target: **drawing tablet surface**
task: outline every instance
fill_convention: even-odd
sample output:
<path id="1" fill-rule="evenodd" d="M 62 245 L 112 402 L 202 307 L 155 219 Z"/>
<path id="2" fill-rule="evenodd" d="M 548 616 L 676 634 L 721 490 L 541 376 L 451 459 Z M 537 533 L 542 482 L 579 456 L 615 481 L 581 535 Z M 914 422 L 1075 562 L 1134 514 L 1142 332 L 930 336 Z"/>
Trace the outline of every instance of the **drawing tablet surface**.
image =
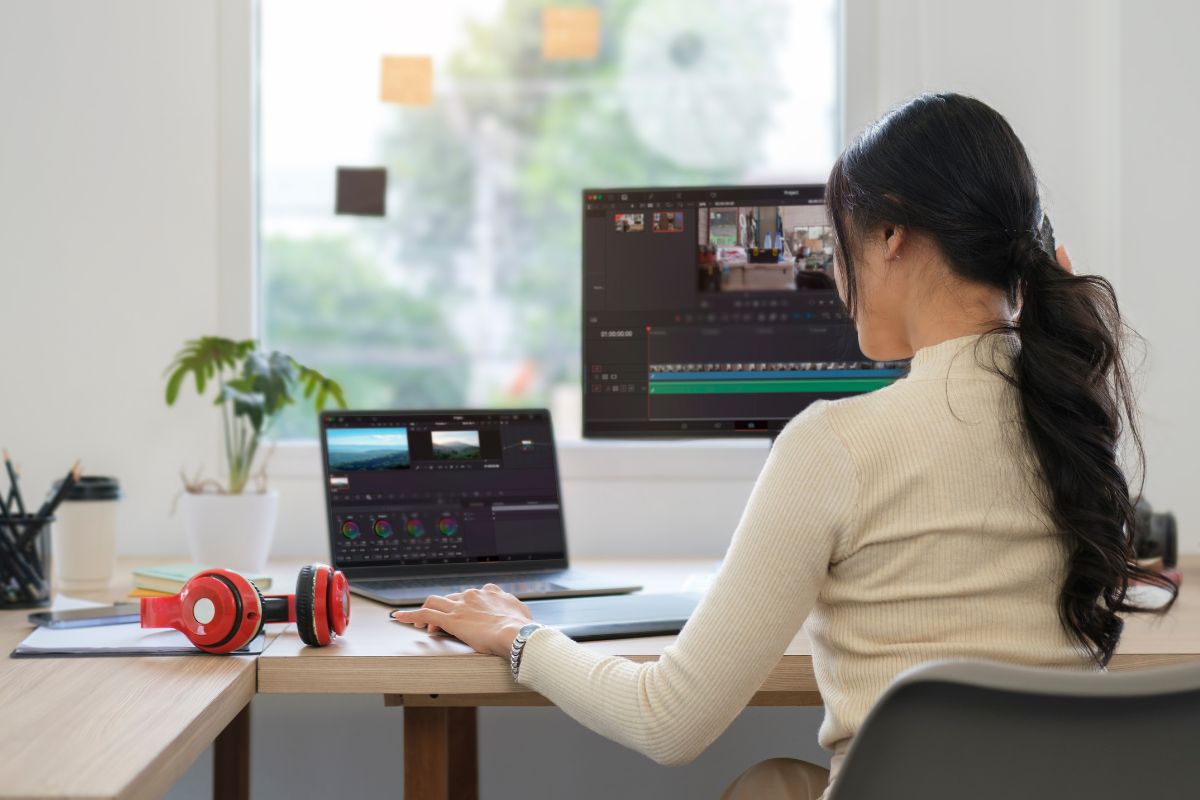
<path id="1" fill-rule="evenodd" d="M 527 602 L 535 621 L 560 630 L 576 641 L 676 634 L 680 631 L 698 604 L 702 595 L 698 593 L 637 594 L 552 599 Z"/>

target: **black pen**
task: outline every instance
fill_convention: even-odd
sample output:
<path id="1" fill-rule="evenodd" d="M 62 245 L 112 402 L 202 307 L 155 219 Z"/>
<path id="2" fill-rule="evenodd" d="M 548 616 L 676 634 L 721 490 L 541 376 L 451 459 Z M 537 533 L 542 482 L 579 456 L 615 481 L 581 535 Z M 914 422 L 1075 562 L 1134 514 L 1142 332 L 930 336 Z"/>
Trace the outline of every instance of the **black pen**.
<path id="1" fill-rule="evenodd" d="M 25 505 L 19 487 L 19 478 L 6 447 L 3 451 L 3 457 L 11 485 L 11 497 L 15 500 L 17 508 L 20 514 L 24 515 L 26 511 Z"/>

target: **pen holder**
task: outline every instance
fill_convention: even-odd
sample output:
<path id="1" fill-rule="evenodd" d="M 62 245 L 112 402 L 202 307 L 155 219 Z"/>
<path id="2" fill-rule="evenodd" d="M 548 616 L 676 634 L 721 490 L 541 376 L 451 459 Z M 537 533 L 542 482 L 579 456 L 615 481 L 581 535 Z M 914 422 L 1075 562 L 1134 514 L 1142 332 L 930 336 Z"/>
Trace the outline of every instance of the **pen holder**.
<path id="1" fill-rule="evenodd" d="M 16 514 L 0 519 L 0 608 L 33 608 L 47 606 L 51 601 L 50 572 L 50 528 L 53 517 L 42 518 L 31 514 Z"/>

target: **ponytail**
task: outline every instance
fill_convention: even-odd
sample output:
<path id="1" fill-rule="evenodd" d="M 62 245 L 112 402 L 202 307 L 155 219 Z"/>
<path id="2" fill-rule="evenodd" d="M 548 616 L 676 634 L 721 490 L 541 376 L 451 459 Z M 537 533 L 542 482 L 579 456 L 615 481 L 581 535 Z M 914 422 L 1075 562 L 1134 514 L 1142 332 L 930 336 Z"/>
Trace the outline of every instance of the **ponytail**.
<path id="1" fill-rule="evenodd" d="M 1123 630 L 1120 613 L 1142 610 L 1127 602 L 1131 582 L 1142 581 L 1163 587 L 1176 597 L 1177 586 L 1165 577 L 1138 566 L 1132 544 L 1135 502 L 1117 453 L 1123 436 L 1140 461 L 1142 446 L 1136 427 L 1133 397 L 1122 354 L 1125 329 L 1111 283 L 1099 276 L 1075 276 L 1059 267 L 1049 244 L 1038 238 L 1043 219 L 1036 176 L 1023 146 L 1003 116 L 977 99 L 955 94 L 920 95 L 894 110 L 859 136 L 834 163 L 825 194 L 834 230 L 847 304 L 854 313 L 858 291 L 851 243 L 864 232 L 897 223 L 928 235 L 958 278 L 1002 290 L 1021 308 L 1017 322 L 998 326 L 991 335 L 1017 335 L 1021 346 L 1011 366 L 1000 373 L 1016 388 L 1030 448 L 1036 457 L 1045 509 L 1065 548 L 1066 572 L 1057 607 L 1064 629 L 1102 665 L 1109 663 Z"/>
<path id="2" fill-rule="evenodd" d="M 1122 355 L 1123 324 L 1112 285 L 1103 277 L 1070 275 L 1030 234 L 1023 234 L 1009 247 L 1020 282 L 1021 311 L 1016 325 L 1021 344 L 1010 378 L 1018 390 L 1028 440 L 1040 466 L 1046 490 L 1045 507 L 1067 550 L 1067 572 L 1059 600 L 1059 615 L 1064 626 L 1091 652 L 1099 665 L 1107 665 L 1117 646 L 1123 626 L 1119 613 L 1139 610 L 1128 602 L 1127 593 L 1131 580 L 1145 581 L 1170 590 L 1173 603 L 1178 588 L 1169 579 L 1138 566 L 1132 544 L 1136 516 L 1127 478 L 1118 461 L 1118 450 L 1123 432 L 1140 459 L 1143 447 L 1134 423 L 1133 399 Z"/>

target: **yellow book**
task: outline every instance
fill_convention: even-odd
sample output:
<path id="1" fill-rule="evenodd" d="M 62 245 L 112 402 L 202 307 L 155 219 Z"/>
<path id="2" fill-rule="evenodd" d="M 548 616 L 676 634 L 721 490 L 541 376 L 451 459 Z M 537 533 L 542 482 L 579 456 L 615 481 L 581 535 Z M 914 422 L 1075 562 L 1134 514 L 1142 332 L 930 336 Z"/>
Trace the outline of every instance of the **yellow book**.
<path id="1" fill-rule="evenodd" d="M 169 592 L 163 592 L 152 590 L 137 588 L 135 588 L 129 592 L 128 596 L 133 598 L 148 597 L 163 597 L 170 596 L 175 593 Z"/>

